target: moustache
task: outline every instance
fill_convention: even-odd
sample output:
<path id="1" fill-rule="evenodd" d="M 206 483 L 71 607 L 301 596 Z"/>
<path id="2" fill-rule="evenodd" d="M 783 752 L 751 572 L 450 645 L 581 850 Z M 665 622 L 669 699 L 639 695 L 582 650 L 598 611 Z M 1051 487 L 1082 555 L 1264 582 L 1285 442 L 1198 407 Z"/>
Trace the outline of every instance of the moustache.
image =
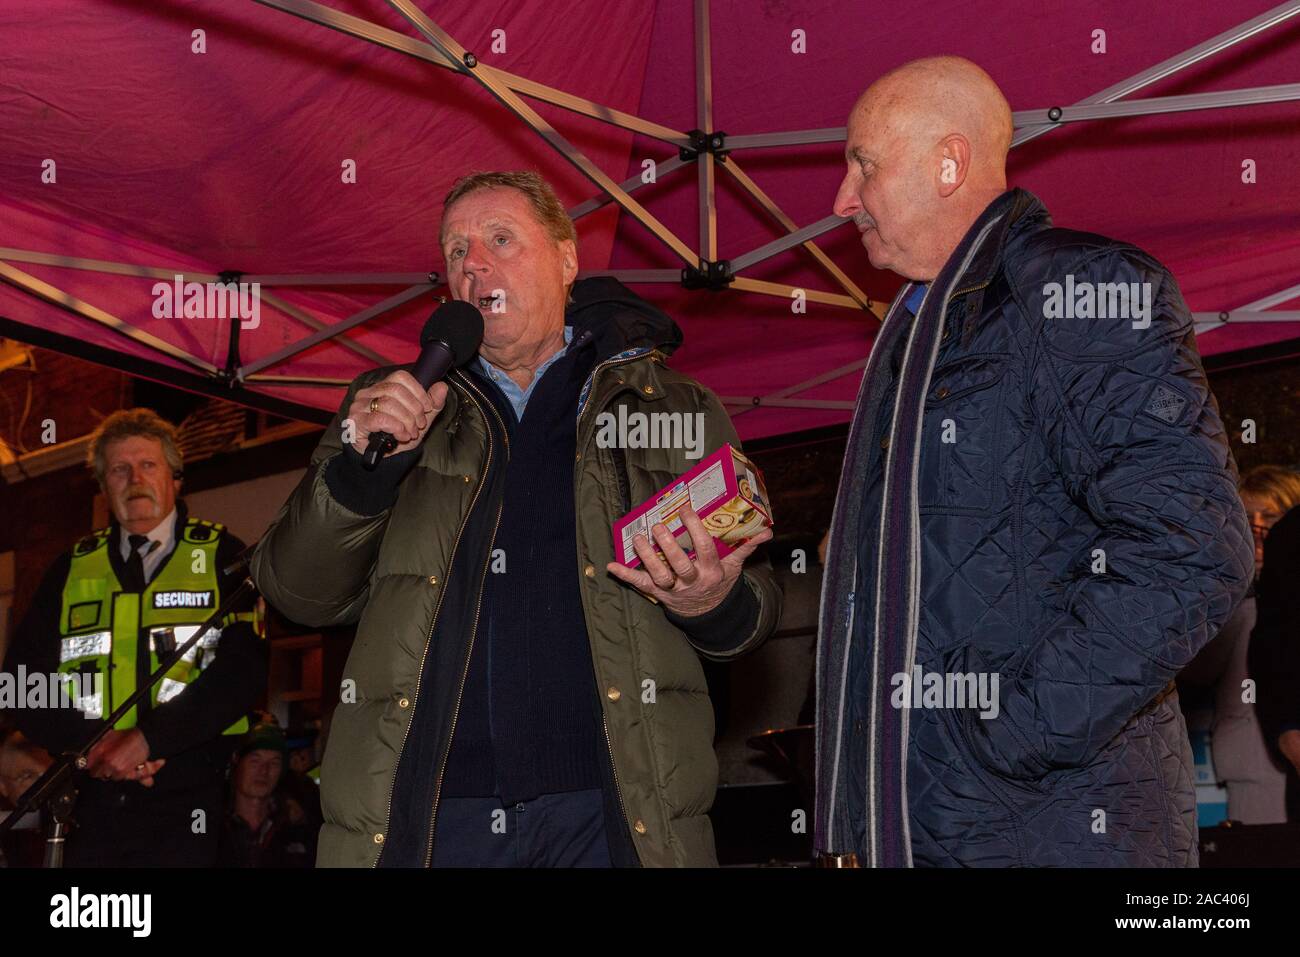
<path id="1" fill-rule="evenodd" d="M 128 502 L 137 498 L 146 498 L 157 504 L 157 497 L 155 491 L 151 488 L 147 486 L 131 486 L 126 489 L 123 496 L 123 500 Z"/>

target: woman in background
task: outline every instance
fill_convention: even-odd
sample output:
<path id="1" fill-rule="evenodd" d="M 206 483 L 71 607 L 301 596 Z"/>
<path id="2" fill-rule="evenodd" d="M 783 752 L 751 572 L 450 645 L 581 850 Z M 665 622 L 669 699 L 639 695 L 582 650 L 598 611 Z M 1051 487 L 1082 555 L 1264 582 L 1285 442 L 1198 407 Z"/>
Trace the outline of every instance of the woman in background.
<path id="1" fill-rule="evenodd" d="M 1263 526 L 1263 568 L 1256 581 L 1256 622 L 1249 641 L 1249 676 L 1255 681 L 1257 717 L 1267 746 L 1285 771 L 1284 804 L 1287 821 L 1300 823 L 1300 508 L 1293 493 L 1295 474 L 1283 472 L 1278 492 L 1273 495 L 1272 508 L 1250 516 L 1256 527 L 1257 557 L 1260 553 L 1261 533 L 1258 526 Z"/>
<path id="2" fill-rule="evenodd" d="M 1300 473 L 1279 466 L 1265 465 L 1247 471 L 1240 480 L 1240 494 L 1254 532 L 1256 579 L 1249 594 L 1224 626 L 1220 635 L 1227 656 L 1215 687 L 1215 719 L 1210 733 L 1214 768 L 1228 790 L 1228 818 L 1248 824 L 1282 823 L 1286 821 L 1286 768 L 1272 743 L 1266 741 L 1256 709 L 1257 692 L 1249 695 L 1244 684 L 1250 675 L 1247 662 L 1252 633 L 1257 623 L 1257 591 L 1264 562 L 1264 542 L 1273 526 L 1289 511 L 1300 503 Z"/>

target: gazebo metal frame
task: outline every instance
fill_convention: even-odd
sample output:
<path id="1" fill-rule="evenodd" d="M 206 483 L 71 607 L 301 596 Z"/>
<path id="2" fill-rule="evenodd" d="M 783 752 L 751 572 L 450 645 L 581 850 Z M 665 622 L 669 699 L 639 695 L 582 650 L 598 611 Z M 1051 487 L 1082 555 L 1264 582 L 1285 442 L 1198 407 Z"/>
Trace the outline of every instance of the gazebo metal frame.
<path id="1" fill-rule="evenodd" d="M 682 264 L 673 268 L 587 272 L 582 275 L 610 275 L 629 283 L 680 283 L 690 288 L 731 289 L 789 299 L 800 291 L 808 300 L 859 311 L 879 321 L 886 305 L 871 300 L 817 244 L 815 239 L 849 221 L 833 214 L 800 228 L 746 172 L 733 154 L 750 149 L 803 146 L 844 141 L 844 127 L 735 135 L 718 130 L 714 117 L 708 0 L 694 0 L 697 129 L 677 130 L 484 64 L 409 0 L 386 0 L 423 39 L 414 38 L 311 0 L 253 0 L 259 4 L 457 73 L 478 84 L 594 184 L 598 194 L 568 210 L 575 221 L 613 202 L 657 238 Z M 217 273 L 89 259 L 16 248 L 0 248 L 0 279 L 25 293 L 94 322 L 192 370 L 187 388 L 206 379 L 237 401 L 248 401 L 252 386 L 346 386 L 349 380 L 276 374 L 265 371 L 312 347 L 331 340 L 371 362 L 388 365 L 392 360 L 342 334 L 388 311 L 433 292 L 443 283 L 438 273 L 361 273 L 278 275 Z M 222 368 L 18 268 L 15 262 L 165 280 L 179 275 L 187 282 L 257 282 L 262 302 L 311 330 L 301 339 L 247 362 L 239 356 L 238 319 L 231 319 L 228 361 Z M 1127 100 L 1131 94 L 1300 15 L 1300 0 L 1291 0 L 1074 104 L 1014 112 L 1014 148 L 1070 123 L 1300 100 L 1300 83 L 1186 95 Z M 677 151 L 656 161 L 656 179 L 696 164 L 699 228 L 694 248 L 662 223 L 632 195 L 645 184 L 640 175 L 616 183 L 525 101 L 526 97 L 656 140 Z M 717 174 L 721 167 L 785 234 L 730 260 L 718 259 Z M 265 288 L 391 286 L 398 291 L 340 321 L 326 322 Z M 797 398 L 798 393 L 864 368 L 865 357 L 764 396 L 720 396 L 733 416 L 760 407 L 851 409 L 853 402 Z M 745 270 L 797 247 L 805 249 L 841 291 L 810 290 L 742 275 Z M 1216 312 L 1194 312 L 1198 333 L 1230 323 L 1300 322 L 1300 311 L 1279 311 L 1272 308 L 1300 296 L 1300 283 L 1255 301 Z M 272 407 L 283 412 L 297 404 L 281 403 Z M 20 325 L 4 320 L 0 333 Z"/>

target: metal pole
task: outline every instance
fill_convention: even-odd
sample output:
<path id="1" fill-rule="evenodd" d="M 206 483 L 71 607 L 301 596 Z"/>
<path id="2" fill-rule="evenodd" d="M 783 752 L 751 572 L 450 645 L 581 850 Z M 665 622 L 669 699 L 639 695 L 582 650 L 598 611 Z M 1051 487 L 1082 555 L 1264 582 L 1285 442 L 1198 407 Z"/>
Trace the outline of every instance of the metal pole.
<path id="1" fill-rule="evenodd" d="M 461 60 L 450 57 L 444 50 L 365 20 L 309 0 L 253 0 L 260 4 L 337 31 L 456 72 L 465 72 Z M 685 133 L 527 79 L 484 64 L 479 64 L 477 69 L 492 75 L 496 81 L 519 93 L 585 116 L 678 146 L 690 145 Z"/>
<path id="2" fill-rule="evenodd" d="M 1175 73 L 1241 41 L 1283 22 L 1300 12 L 1300 0 L 1291 0 L 1125 80 L 1076 103 L 1075 107 L 1110 103 Z M 804 142 L 830 142 L 838 131 L 844 139 L 847 130 L 828 129 L 748 136 L 728 137 L 728 145 L 740 144 L 735 148 L 753 146 L 791 145 Z M 792 247 L 787 238 L 759 248 L 732 261 L 732 268 L 737 271 Z M 1059 122 L 1021 128 L 1013 136 L 1012 149 L 1059 127 Z M 847 221 L 836 217 L 828 217 L 801 230 L 801 238 L 813 238 Z"/>
<path id="3" fill-rule="evenodd" d="M 761 397 L 761 405 L 771 405 L 775 400 L 788 398 L 798 393 L 865 368 L 869 359 L 863 358 L 821 374 L 813 378 Z M 735 415 L 741 414 L 757 407 L 751 404 L 749 407 L 740 409 Z"/>
<path id="4" fill-rule="evenodd" d="M 259 292 L 261 300 L 317 332 L 325 328 L 327 324 L 298 307 L 263 289 Z M 341 336 L 337 341 L 338 345 L 351 351 L 380 366 L 393 364 L 392 360 L 362 344 Z"/>
<path id="5" fill-rule="evenodd" d="M 217 371 L 215 366 L 181 349 L 126 322 L 121 319 L 4 262 L 0 262 L 0 279 L 33 296 L 65 310 L 93 321 L 116 333 L 183 363 L 213 374 Z"/>
<path id="6" fill-rule="evenodd" d="M 277 386 L 296 387 L 311 387 L 346 388 L 352 380 L 336 378 L 319 378 L 303 376 L 284 376 L 259 374 L 244 377 L 244 382 Z"/>
<path id="7" fill-rule="evenodd" d="M 841 225 L 849 220 L 833 214 L 757 248 L 731 261 L 733 271 L 738 272 L 753 265 L 812 239 Z"/>
<path id="8" fill-rule="evenodd" d="M 435 287 L 445 281 L 439 274 L 428 272 L 416 273 L 351 273 L 329 274 L 246 274 L 240 277 L 242 281 L 278 287 L 290 286 L 294 287 L 317 286 L 329 287 L 363 285 L 392 285 L 405 287 L 424 283 Z"/>
<path id="9" fill-rule="evenodd" d="M 64 268 L 138 277 L 171 280 L 177 275 L 181 275 L 183 280 L 205 283 L 218 281 L 219 276 L 214 273 L 200 273 L 181 268 L 154 267 L 46 253 L 30 250 L 0 248 L 0 260 L 46 265 Z"/>
<path id="10" fill-rule="evenodd" d="M 849 296 L 784 284 L 755 279 L 738 275 L 730 285 L 735 288 L 791 300 L 797 292 L 802 292 L 807 300 L 832 305 L 840 306 L 856 310 L 860 309 L 859 304 Z"/>
<path id="11" fill-rule="evenodd" d="M 587 178 L 612 196 L 614 200 L 688 264 L 696 265 L 698 257 L 694 252 L 566 139 L 549 123 L 489 71 L 479 70 L 477 60 L 409 0 L 388 0 L 421 34 L 448 57 L 466 63 L 468 74 L 473 77 L 504 106 L 533 129 Z"/>
<path id="12" fill-rule="evenodd" d="M 579 273 L 579 278 L 585 278 L 599 276 L 606 276 L 615 278 L 625 283 L 638 284 L 652 284 L 663 283 L 680 284 L 683 272 L 679 269 L 608 269 L 600 270 L 583 271 Z"/>
<path id="13" fill-rule="evenodd" d="M 239 371 L 241 378 L 245 378 L 344 332 L 384 312 L 388 311 L 431 292 L 433 287 L 426 283 L 408 288 L 356 313 L 343 321 L 324 328 L 303 339 L 288 345 L 241 367 Z"/>
<path id="14" fill-rule="evenodd" d="M 840 127 L 753 134 L 728 135 L 727 140 L 727 150 L 736 150 L 843 142 L 847 135 L 847 126 Z"/>
<path id="15" fill-rule="evenodd" d="M 1289 321 L 1285 319 L 1279 320 L 1270 320 L 1255 314 L 1300 297 L 1300 284 L 1296 284 L 1235 309 L 1217 313 L 1209 312 L 1192 313 L 1196 321 L 1195 330 L 1198 335 L 1217 329 L 1230 321 L 1238 322 Z M 1300 319 L 1300 313 L 1279 312 L 1268 314 L 1272 316 L 1282 316 L 1293 315 Z"/>
<path id="16" fill-rule="evenodd" d="M 879 319 L 883 319 L 884 309 L 882 305 L 873 303 L 864 291 L 859 288 L 813 240 L 806 240 L 803 245 L 843 289 L 863 308 Z M 732 156 L 722 166 L 763 208 L 774 219 L 787 231 L 794 232 L 798 227 L 762 189 L 746 174 Z"/>
<path id="17" fill-rule="evenodd" d="M 576 220 L 607 205 L 614 200 L 607 194 L 602 193 L 597 196 L 583 202 L 571 208 L 568 212 L 571 219 Z M 655 180 L 686 165 L 689 161 L 681 159 L 680 154 L 662 162 L 655 162 Z M 620 188 L 629 193 L 648 185 L 639 173 L 622 182 Z"/>
<path id="18" fill-rule="evenodd" d="M 1123 101 L 1117 103 L 1019 111 L 1013 114 L 1013 120 L 1021 127 L 1044 121 L 1051 121 L 1051 113 L 1058 113 L 1055 122 L 1060 124 L 1137 116 L 1254 105 L 1300 99 L 1300 83 L 1206 93 L 1192 94 Z"/>
<path id="19" fill-rule="evenodd" d="M 1285 21 L 1300 12 L 1300 0 L 1291 0 L 1179 54 L 1165 60 L 1146 70 L 1074 104 L 1080 106 L 1113 102 L 1154 83 L 1246 39 Z M 1019 146 L 1058 127 L 1056 123 L 1022 128 L 1013 135 L 1012 146 Z"/>
<path id="20" fill-rule="evenodd" d="M 855 406 L 854 401 L 838 400 L 801 400 L 797 399 L 736 396 L 719 396 L 720 401 L 728 405 L 744 406 L 746 411 L 764 407 L 837 410 L 852 410 Z"/>
<path id="21" fill-rule="evenodd" d="M 694 0 L 697 128 L 707 135 L 714 132 L 713 122 L 710 33 L 708 0 Z M 712 152 L 704 151 L 697 156 L 699 247 L 701 259 L 710 262 L 718 260 L 717 239 L 715 163 Z"/>

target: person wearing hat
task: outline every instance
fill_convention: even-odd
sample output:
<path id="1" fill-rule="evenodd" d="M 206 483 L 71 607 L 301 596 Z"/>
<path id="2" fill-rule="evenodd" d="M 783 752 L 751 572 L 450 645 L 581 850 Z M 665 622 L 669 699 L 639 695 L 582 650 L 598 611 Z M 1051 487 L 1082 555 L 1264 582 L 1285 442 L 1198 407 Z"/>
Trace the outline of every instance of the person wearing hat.
<path id="1" fill-rule="evenodd" d="M 284 732 L 274 723 L 262 722 L 250 729 L 241 739 L 237 748 L 231 778 L 231 793 L 223 823 L 219 860 L 220 867 L 275 868 L 312 867 L 315 859 L 317 830 L 299 805 L 285 799 L 280 789 L 287 749 Z"/>

